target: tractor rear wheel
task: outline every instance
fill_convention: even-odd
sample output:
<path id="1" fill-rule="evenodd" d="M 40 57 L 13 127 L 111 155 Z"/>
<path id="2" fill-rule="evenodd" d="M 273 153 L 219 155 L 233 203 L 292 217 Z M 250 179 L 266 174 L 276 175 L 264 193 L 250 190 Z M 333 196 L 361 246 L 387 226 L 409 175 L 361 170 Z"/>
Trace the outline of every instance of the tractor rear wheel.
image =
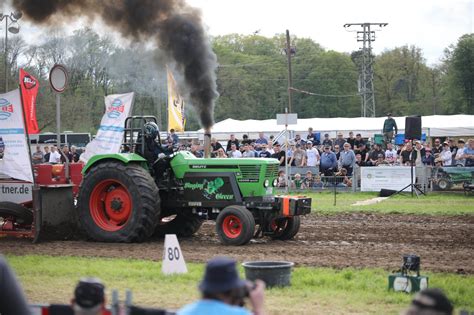
<path id="1" fill-rule="evenodd" d="M 168 217 L 162 219 L 157 226 L 155 231 L 155 235 L 162 236 L 169 234 L 175 234 L 180 237 L 189 237 L 195 234 L 200 228 L 203 222 L 199 217 L 193 215 L 177 214 L 174 218 L 169 221 L 166 220 Z"/>
<path id="2" fill-rule="evenodd" d="M 78 202 L 79 220 L 87 235 L 96 241 L 113 242 L 142 242 L 152 235 L 159 220 L 160 206 L 160 201 L 158 189 L 153 179 L 147 171 L 138 164 L 125 164 L 115 161 L 107 161 L 92 167 L 90 171 L 86 174 L 81 185 Z"/>
<path id="3" fill-rule="evenodd" d="M 14 220 L 14 224 L 19 225 L 31 225 L 33 221 L 33 215 L 32 211 L 18 204 L 11 202 L 0 202 L 0 218 L 4 223 L 6 219 L 11 218 Z"/>
<path id="4" fill-rule="evenodd" d="M 271 236 L 273 239 L 286 240 L 292 239 L 299 231 L 300 227 L 300 216 L 293 216 L 293 217 L 274 219 L 271 223 L 271 228 L 275 233 Z"/>
<path id="5" fill-rule="evenodd" d="M 227 245 L 243 245 L 248 243 L 253 237 L 255 229 L 255 220 L 251 212 L 246 208 L 242 206 L 228 206 L 221 211 L 217 217 L 216 224 L 216 232 L 222 244 Z"/>

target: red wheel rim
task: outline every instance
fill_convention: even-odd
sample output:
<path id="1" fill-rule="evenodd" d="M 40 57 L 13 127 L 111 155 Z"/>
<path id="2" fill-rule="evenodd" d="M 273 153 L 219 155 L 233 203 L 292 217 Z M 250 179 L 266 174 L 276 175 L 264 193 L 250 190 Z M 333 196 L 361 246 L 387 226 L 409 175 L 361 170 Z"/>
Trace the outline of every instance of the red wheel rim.
<path id="1" fill-rule="evenodd" d="M 237 216 L 233 215 L 229 215 L 224 218 L 222 225 L 224 234 L 229 238 L 236 238 L 241 234 L 243 226 L 241 220 Z"/>
<path id="2" fill-rule="evenodd" d="M 108 179 L 101 182 L 97 185 L 94 188 L 91 195 L 89 205 L 91 216 L 96 225 L 106 231 L 116 231 L 123 228 L 131 217 L 132 209 L 132 202 L 130 194 L 123 184 L 118 181 L 112 179 Z"/>

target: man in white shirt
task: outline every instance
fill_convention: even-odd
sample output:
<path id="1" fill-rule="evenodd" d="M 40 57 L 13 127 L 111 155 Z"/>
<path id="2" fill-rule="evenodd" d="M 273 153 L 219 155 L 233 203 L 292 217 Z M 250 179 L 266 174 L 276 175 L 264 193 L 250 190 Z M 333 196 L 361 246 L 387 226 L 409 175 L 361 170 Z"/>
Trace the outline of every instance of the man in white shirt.
<path id="1" fill-rule="evenodd" d="M 308 141 L 306 145 L 307 145 L 306 154 L 307 158 L 307 162 L 306 165 L 312 167 L 319 165 L 320 159 L 319 151 L 315 148 L 313 146 L 312 142 Z"/>
<path id="2" fill-rule="evenodd" d="M 388 163 L 393 164 L 397 161 L 397 152 L 394 148 L 393 150 L 393 145 L 390 141 L 388 144 L 387 142 L 387 148 L 385 152 L 385 159 Z"/>
<path id="3" fill-rule="evenodd" d="M 56 146 L 52 146 L 51 148 L 51 152 L 49 158 L 49 163 L 60 163 L 60 160 L 61 156 Z"/>
<path id="4" fill-rule="evenodd" d="M 242 157 L 242 153 L 238 150 L 236 144 L 232 143 L 231 145 L 231 149 L 228 153 L 228 156 L 232 158 L 240 158 Z"/>
<path id="5" fill-rule="evenodd" d="M 444 142 L 443 145 L 443 150 L 440 154 L 440 158 L 442 159 L 443 165 L 444 166 L 451 166 L 452 164 L 452 156 L 448 142 Z"/>
<path id="6" fill-rule="evenodd" d="M 456 152 L 455 158 L 454 165 L 465 165 L 465 159 L 462 158 L 465 148 L 465 140 L 463 139 L 459 139 L 457 143 L 458 144 L 458 148 Z"/>

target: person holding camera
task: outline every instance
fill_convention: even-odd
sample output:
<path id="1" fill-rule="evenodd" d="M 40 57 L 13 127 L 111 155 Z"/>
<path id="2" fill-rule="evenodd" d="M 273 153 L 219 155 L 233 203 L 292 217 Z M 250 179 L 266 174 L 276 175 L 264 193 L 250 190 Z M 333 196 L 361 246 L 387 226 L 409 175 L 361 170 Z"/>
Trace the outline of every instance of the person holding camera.
<path id="1" fill-rule="evenodd" d="M 202 314 L 211 315 L 218 315 L 222 314 L 235 315 L 248 315 L 252 314 L 259 315 L 265 314 L 264 307 L 264 295 L 265 285 L 263 281 L 258 280 L 253 283 L 240 279 L 237 270 L 235 260 L 223 257 L 212 258 L 207 264 L 204 277 L 199 286 L 202 296 L 200 300 L 185 306 L 176 313 L 179 315 L 198 315 Z M 252 312 L 244 308 L 246 297 L 250 301 Z"/>
<path id="2" fill-rule="evenodd" d="M 71 302 L 74 315 L 100 315 L 104 313 L 105 307 L 105 287 L 101 280 L 97 278 L 82 278 L 77 284 L 74 291 L 74 297 Z"/>

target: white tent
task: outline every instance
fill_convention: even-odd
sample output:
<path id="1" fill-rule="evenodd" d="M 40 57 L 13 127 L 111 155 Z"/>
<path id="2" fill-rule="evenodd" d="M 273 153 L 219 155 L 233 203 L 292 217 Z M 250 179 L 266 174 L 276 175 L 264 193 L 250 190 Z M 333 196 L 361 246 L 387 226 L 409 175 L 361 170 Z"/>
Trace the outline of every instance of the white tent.
<path id="1" fill-rule="evenodd" d="M 372 137 L 376 134 L 381 134 L 384 121 L 387 117 L 366 118 L 359 117 L 355 118 L 320 118 L 298 119 L 297 125 L 289 125 L 288 129 L 300 134 L 305 135 L 309 127 L 313 128 L 314 132 L 329 133 L 330 137 L 335 138 L 337 132 L 342 132 L 346 138 L 349 132 L 360 133 L 364 137 Z M 432 116 L 422 116 L 422 131 L 429 137 L 439 137 L 474 136 L 474 115 L 434 115 Z M 235 134 L 239 139 L 244 134 L 248 134 L 250 138 L 256 138 L 259 132 L 264 132 L 267 136 L 271 134 L 276 135 L 280 133 L 285 127 L 277 124 L 276 119 L 260 120 L 236 120 L 228 118 L 215 124 L 212 128 L 212 134 L 219 139 L 227 138 L 231 134 Z M 394 117 L 398 127 L 399 133 L 404 133 L 405 125 L 405 117 Z M 203 133 L 202 128 L 198 133 Z"/>

